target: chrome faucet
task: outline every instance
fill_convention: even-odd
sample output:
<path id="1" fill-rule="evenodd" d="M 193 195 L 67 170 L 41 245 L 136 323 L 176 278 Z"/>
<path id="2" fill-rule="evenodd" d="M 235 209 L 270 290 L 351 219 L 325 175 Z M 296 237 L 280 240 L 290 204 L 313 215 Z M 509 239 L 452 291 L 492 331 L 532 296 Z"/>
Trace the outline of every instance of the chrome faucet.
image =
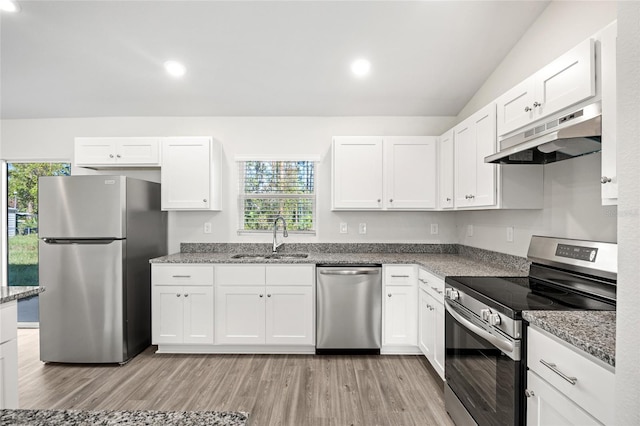
<path id="1" fill-rule="evenodd" d="M 282 220 L 283 226 L 283 237 L 288 237 L 287 227 L 286 222 L 283 216 L 279 215 L 275 218 L 273 225 L 273 240 L 272 253 L 276 253 L 279 247 L 280 248 L 283 244 L 284 246 L 284 241 L 277 245 L 277 233 L 276 235 L 277 230 L 278 220 Z"/>

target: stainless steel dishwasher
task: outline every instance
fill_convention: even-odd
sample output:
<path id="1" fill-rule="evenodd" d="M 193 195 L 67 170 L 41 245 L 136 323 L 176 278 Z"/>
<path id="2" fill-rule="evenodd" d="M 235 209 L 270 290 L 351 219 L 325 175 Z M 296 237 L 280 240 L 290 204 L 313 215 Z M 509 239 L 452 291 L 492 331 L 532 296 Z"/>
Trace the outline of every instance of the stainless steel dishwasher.
<path id="1" fill-rule="evenodd" d="M 317 267 L 317 319 L 316 354 L 337 354 L 341 353 L 362 354 L 379 354 L 381 345 L 382 313 L 382 281 L 381 266 L 334 266 L 325 265 Z"/>

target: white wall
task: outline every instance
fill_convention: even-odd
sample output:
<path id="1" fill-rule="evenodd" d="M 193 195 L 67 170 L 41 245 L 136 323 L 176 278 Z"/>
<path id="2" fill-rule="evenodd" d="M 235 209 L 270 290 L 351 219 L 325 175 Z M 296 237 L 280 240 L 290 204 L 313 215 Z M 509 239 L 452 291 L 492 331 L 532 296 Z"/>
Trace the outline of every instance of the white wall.
<path id="1" fill-rule="evenodd" d="M 316 236 L 290 235 L 288 242 L 456 242 L 454 215 L 443 212 L 330 212 L 330 152 L 332 135 L 438 135 L 453 124 L 453 117 L 344 117 L 340 118 L 284 117 L 262 117 L 130 118 L 94 118 L 27 120 L 3 120 L 1 147 L 4 160 L 72 160 L 73 138 L 77 136 L 135 136 L 210 135 L 222 142 L 225 157 L 223 207 L 222 212 L 171 212 L 169 219 L 169 252 L 179 251 L 179 242 L 270 242 L 271 235 L 237 235 L 238 224 L 237 193 L 237 169 L 233 159 L 239 155 L 257 155 L 261 156 L 294 155 L 316 156 L 321 159 L 318 170 L 318 195 L 317 216 L 318 232 Z M 157 180 L 157 172 L 145 173 L 126 173 L 133 176 Z M 429 234 L 429 223 L 439 223 L 440 232 L 436 237 Z M 339 222 L 348 222 L 349 234 L 338 234 Z M 357 229 L 360 222 L 367 223 L 367 235 L 358 235 Z M 203 234 L 203 222 L 212 222 L 213 230 L 211 234 Z M 74 168 L 74 174 L 91 172 Z"/>
<path id="2" fill-rule="evenodd" d="M 580 238 L 615 242 L 617 225 L 616 207 L 602 207 L 600 199 L 600 153 L 588 156 L 560 162 L 544 166 L 544 180 L 545 198 L 543 210 L 529 211 L 503 211 L 459 212 L 456 218 L 457 232 L 460 243 L 525 257 L 531 235 L 550 235 L 571 238 Z M 576 45 L 616 19 L 616 2 L 552 1 L 455 119 L 459 122 Z M 506 243 L 506 226 L 514 226 L 514 243 Z M 474 237 L 466 237 L 468 224 L 474 225 Z"/>
<path id="3" fill-rule="evenodd" d="M 618 66 L 617 70 L 618 96 L 618 145 L 617 168 L 619 183 L 618 239 L 619 255 L 619 265 L 617 299 L 616 368 L 616 425 L 640 425 L 640 334 L 637 329 L 640 324 L 640 286 L 638 281 L 640 276 L 640 170 L 640 86 L 640 8 L 640 2 L 623 2 L 618 5 Z"/>

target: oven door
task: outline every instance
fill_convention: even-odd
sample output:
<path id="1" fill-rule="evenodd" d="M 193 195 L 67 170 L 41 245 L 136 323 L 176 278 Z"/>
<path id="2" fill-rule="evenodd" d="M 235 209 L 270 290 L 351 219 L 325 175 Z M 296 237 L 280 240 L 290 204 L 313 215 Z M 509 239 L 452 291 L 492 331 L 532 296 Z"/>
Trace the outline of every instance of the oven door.
<path id="1" fill-rule="evenodd" d="M 478 425 L 521 425 L 523 420 L 523 397 L 520 391 L 524 373 L 520 359 L 520 342 L 492 334 L 488 329 L 488 325 L 462 306 L 446 301 L 445 334 L 445 376 L 447 384 L 462 405 Z"/>

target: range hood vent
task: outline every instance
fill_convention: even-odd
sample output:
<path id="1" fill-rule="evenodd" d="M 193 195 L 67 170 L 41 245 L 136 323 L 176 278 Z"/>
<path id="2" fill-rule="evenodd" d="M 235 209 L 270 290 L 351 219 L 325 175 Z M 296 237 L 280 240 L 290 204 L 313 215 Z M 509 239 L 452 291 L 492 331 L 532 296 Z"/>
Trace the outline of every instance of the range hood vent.
<path id="1" fill-rule="evenodd" d="M 572 158 L 600 151 L 602 127 L 601 122 L 601 103 L 597 102 L 571 113 L 545 123 L 541 123 L 499 142 L 500 149 L 498 153 L 485 157 L 485 163 L 508 164 L 545 164 Z"/>

